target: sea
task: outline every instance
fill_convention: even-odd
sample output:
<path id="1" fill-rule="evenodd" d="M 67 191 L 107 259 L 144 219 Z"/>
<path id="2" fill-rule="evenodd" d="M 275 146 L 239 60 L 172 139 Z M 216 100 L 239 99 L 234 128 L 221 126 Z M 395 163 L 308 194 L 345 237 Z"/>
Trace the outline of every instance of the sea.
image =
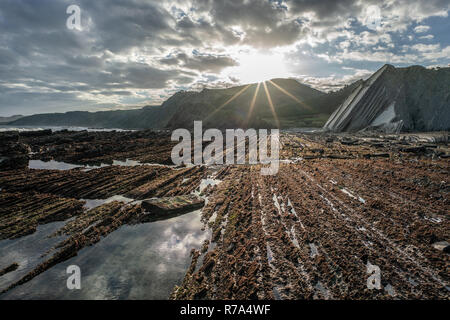
<path id="1" fill-rule="evenodd" d="M 92 132 L 105 131 L 133 131 L 135 130 L 130 130 L 114 128 L 91 128 L 87 127 L 67 126 L 18 126 L 4 125 L 0 125 L 0 132 L 13 131 L 17 131 L 21 132 L 26 131 L 35 131 L 46 130 L 50 129 L 54 132 L 65 130 L 74 131 L 88 131 Z"/>

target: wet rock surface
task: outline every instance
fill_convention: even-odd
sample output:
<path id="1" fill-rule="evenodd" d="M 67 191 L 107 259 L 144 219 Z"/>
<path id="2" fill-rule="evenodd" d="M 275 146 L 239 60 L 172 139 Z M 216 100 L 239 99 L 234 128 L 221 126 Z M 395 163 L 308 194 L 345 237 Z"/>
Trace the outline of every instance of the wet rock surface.
<path id="1" fill-rule="evenodd" d="M 202 265 L 198 266 L 195 258 L 182 284 L 173 291 L 172 299 L 249 299 L 253 298 L 266 299 L 332 299 L 449 299 L 448 254 L 435 250 L 431 245 L 435 240 L 449 239 L 448 200 L 448 187 L 440 188 L 440 181 L 449 179 L 446 164 L 393 164 L 386 160 L 371 160 L 369 165 L 366 160 L 316 160 L 299 164 L 283 165 L 277 177 L 261 177 L 258 172 L 249 168 L 234 169 L 222 184 L 203 211 L 205 222 L 214 217 L 209 223 L 213 231 L 212 241 L 215 249 L 205 252 Z M 395 297 L 390 296 L 383 290 L 368 290 L 367 260 L 381 268 L 382 288 L 395 288 Z M 428 175 L 430 170 L 437 172 L 429 177 L 433 182 L 424 187 L 416 184 L 413 177 Z M 411 285 L 410 278 L 415 280 L 415 285 Z"/>
<path id="2" fill-rule="evenodd" d="M 28 156 L 30 150 L 30 158 L 46 161 L 53 160 L 76 164 L 89 165 L 112 164 L 114 159 L 124 161 L 131 158 L 135 160 L 148 163 L 171 164 L 170 154 L 173 144 L 170 140 L 170 135 L 164 132 L 155 131 L 97 132 L 80 131 L 76 132 L 66 130 L 54 132 L 50 130 L 42 130 L 31 132 L 10 132 L 2 133 L 2 140 L 0 144 L 0 154 L 3 154 L 4 148 L 15 149 L 26 148 L 26 150 L 20 150 L 19 154 Z M 4 136 L 8 137 L 10 142 L 3 140 Z"/>
<path id="3" fill-rule="evenodd" d="M 13 192 L 15 193 L 0 192 L 0 240 L 18 238 L 35 232 L 38 225 L 56 221 L 63 221 L 79 214 L 83 211 L 83 202 L 78 200 L 59 197 L 51 194 L 27 192 L 29 193 Z"/>
<path id="4" fill-rule="evenodd" d="M 168 216 L 172 214 L 180 214 L 202 208 L 204 206 L 205 200 L 196 195 L 190 194 L 192 195 L 184 195 L 172 197 L 156 198 L 142 201 L 142 207 L 146 210 L 157 216 Z"/>
<path id="5" fill-rule="evenodd" d="M 356 135 L 288 132 L 281 135 L 280 170 L 276 176 L 261 176 L 260 165 L 176 167 L 162 165 L 110 166 L 88 170 L 79 168 L 64 171 L 11 168 L 0 171 L 0 239 L 17 239 L 35 232 L 37 227 L 55 221 L 66 221 L 53 235 L 59 242 L 48 252 L 42 252 L 44 259 L 27 274 L 0 289 L 5 292 L 25 283 L 56 265 L 73 257 L 85 247 L 92 246 L 123 226 L 154 222 L 162 213 L 200 208 L 204 227 L 211 232 L 210 239 L 191 251 L 191 264 L 170 297 L 174 299 L 449 299 L 450 284 L 448 243 L 450 239 L 449 204 L 449 150 L 447 133 L 390 135 L 363 133 Z M 74 146 L 86 144 L 90 133 L 74 137 L 77 133 L 65 132 L 54 134 L 41 132 L 12 138 L 34 150 L 33 159 L 45 157 L 69 162 L 77 157 L 84 164 L 98 161 L 115 160 L 119 154 L 128 159 L 164 163 L 166 149 L 170 153 L 171 147 L 163 143 L 169 138 L 160 133 L 120 133 L 103 133 L 94 139 L 95 148 L 103 144 L 112 148 L 113 141 L 127 141 L 131 146 L 125 152 L 117 149 L 97 155 L 74 152 Z M 368 265 L 377 265 L 381 272 L 381 290 L 367 289 Z M 61 140 L 69 137 L 73 140 L 50 156 Z M 152 145 L 149 156 L 138 150 L 141 143 Z M 147 140 L 156 139 L 154 145 Z M 87 205 L 95 200 L 97 205 Z"/>
<path id="6" fill-rule="evenodd" d="M 14 263 L 5 268 L 1 270 L 0 271 L 0 276 L 2 276 L 8 273 L 15 271 L 20 266 L 16 263 Z"/>

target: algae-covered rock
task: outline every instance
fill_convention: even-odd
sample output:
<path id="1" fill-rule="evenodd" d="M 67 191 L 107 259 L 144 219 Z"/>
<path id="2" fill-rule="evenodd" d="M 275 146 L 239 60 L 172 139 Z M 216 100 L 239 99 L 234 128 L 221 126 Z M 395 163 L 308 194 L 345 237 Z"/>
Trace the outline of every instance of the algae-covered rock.
<path id="1" fill-rule="evenodd" d="M 142 201 L 142 207 L 146 210 L 153 214 L 171 214 L 178 213 L 178 214 L 192 211 L 203 207 L 206 201 L 202 198 L 193 194 L 188 195 L 176 196 L 172 197 L 156 198 Z"/>

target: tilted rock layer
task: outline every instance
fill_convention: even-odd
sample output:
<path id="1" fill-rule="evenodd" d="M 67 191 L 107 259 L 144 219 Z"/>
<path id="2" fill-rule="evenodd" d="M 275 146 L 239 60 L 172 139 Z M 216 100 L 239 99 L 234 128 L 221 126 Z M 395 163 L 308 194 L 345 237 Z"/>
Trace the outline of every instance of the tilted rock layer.
<path id="1" fill-rule="evenodd" d="M 418 66 L 413 66 L 406 68 L 396 68 L 390 65 L 385 65 L 379 70 L 355 89 L 332 115 L 324 126 L 325 130 L 337 132 L 352 132 L 370 128 L 380 129 L 387 132 L 410 131 L 431 131 L 448 130 L 450 126 L 450 68 L 428 69 Z"/>

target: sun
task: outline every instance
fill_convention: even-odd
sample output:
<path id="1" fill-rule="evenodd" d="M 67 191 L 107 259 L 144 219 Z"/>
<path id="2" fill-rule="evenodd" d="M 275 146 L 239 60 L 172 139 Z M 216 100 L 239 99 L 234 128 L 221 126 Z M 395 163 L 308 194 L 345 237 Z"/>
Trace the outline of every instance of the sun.
<path id="1" fill-rule="evenodd" d="M 247 54 L 242 54 L 237 57 L 237 61 L 239 62 L 239 66 L 233 68 L 231 76 L 238 78 L 243 83 L 255 83 L 277 78 L 288 77 L 288 72 L 283 55 L 279 54 L 245 53 Z"/>

